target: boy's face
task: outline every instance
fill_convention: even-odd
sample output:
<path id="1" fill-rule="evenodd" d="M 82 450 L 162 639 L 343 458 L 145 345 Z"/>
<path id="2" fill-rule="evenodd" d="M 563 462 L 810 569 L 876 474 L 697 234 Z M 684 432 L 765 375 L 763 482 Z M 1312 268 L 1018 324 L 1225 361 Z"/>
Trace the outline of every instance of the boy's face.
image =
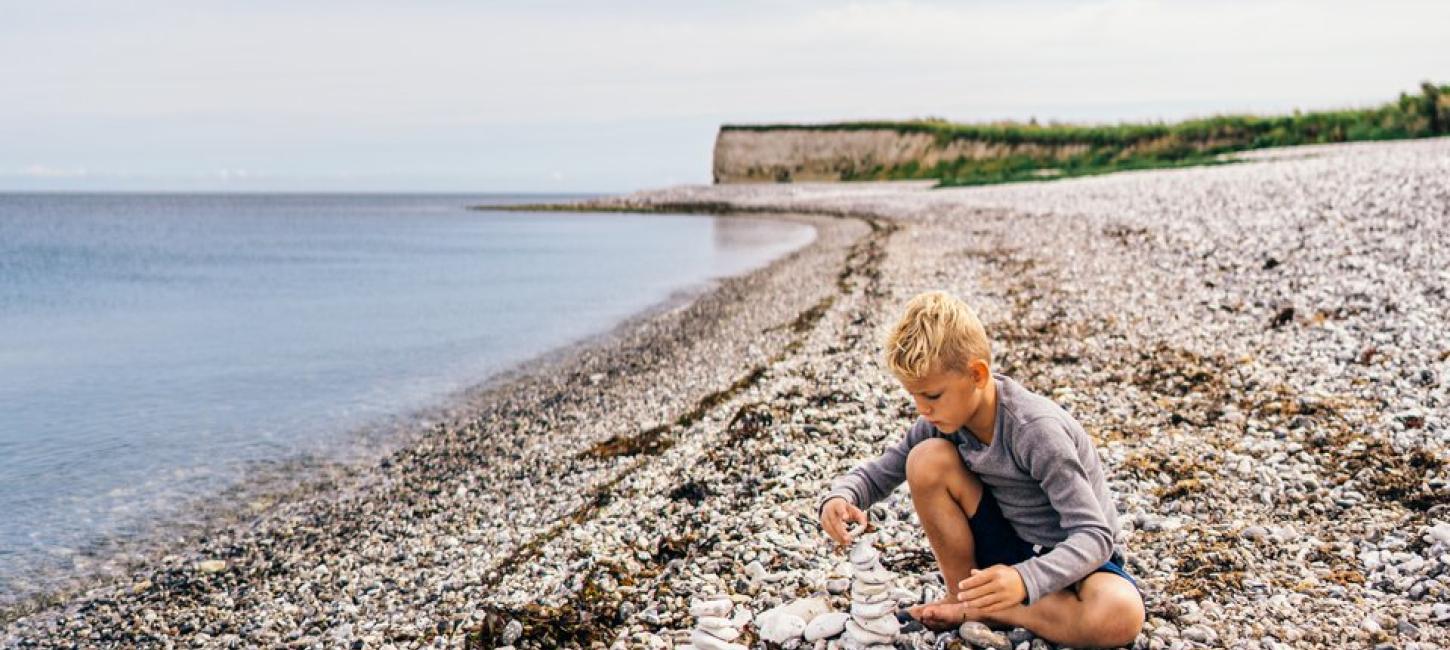
<path id="1" fill-rule="evenodd" d="M 917 381 L 901 381 L 904 388 L 911 394 L 918 412 L 944 434 L 953 433 L 965 426 L 981 404 L 981 388 L 985 382 L 987 371 L 984 363 L 974 361 L 967 372 L 948 370 L 930 374 Z"/>

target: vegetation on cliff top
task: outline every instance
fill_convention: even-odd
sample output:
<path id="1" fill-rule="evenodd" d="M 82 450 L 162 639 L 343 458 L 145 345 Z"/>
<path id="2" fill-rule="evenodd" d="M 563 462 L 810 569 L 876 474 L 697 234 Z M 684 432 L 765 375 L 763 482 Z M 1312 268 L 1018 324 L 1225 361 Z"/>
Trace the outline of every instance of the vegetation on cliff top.
<path id="1" fill-rule="evenodd" d="M 982 157 L 961 156 L 925 167 L 914 161 L 892 166 L 875 166 L 843 172 L 840 180 L 939 179 L 944 186 L 1039 180 L 1125 170 L 1222 163 L 1227 161 L 1220 154 L 1270 147 L 1351 141 L 1402 139 L 1450 135 L 1450 86 L 1424 82 L 1419 94 L 1402 93 L 1397 101 L 1366 109 L 1312 112 L 1278 116 L 1223 115 L 1172 123 L 1087 125 L 1020 123 L 958 124 L 939 119 L 803 124 L 723 125 L 722 131 L 818 130 L 823 131 L 881 130 L 933 135 L 939 147 L 960 140 L 1004 146 L 988 148 L 999 152 Z"/>

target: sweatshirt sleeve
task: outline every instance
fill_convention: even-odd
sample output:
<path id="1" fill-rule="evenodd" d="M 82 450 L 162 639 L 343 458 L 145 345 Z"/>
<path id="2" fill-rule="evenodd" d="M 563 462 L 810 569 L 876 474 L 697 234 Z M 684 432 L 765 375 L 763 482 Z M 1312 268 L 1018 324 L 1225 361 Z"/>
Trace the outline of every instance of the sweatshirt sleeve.
<path id="1" fill-rule="evenodd" d="M 1031 423 L 1025 436 L 1019 434 L 1021 456 L 1029 474 L 1040 483 L 1050 503 L 1059 516 L 1061 528 L 1067 532 L 1067 538 L 1047 553 L 1013 565 L 1022 577 L 1027 592 L 1028 604 L 1034 603 L 1042 596 L 1060 590 L 1090 574 L 1110 558 L 1113 544 L 1111 528 L 1096 499 L 1077 445 L 1064 424 L 1053 419 L 1039 419 Z M 1089 446 L 1086 453 L 1095 453 Z"/>
<path id="2" fill-rule="evenodd" d="M 900 440 L 888 448 L 879 457 L 862 463 L 833 481 L 828 492 L 817 501 L 818 516 L 826 502 L 832 498 L 841 497 L 863 510 L 884 498 L 906 479 L 906 461 L 911 448 L 920 442 L 936 435 L 935 427 L 924 418 L 919 418 Z"/>

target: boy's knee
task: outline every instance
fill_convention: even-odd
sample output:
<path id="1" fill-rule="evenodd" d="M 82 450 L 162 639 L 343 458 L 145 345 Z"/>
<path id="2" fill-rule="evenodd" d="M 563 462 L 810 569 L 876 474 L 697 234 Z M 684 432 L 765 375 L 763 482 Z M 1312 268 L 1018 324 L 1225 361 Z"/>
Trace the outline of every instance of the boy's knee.
<path id="1" fill-rule="evenodd" d="M 945 485 L 954 472 L 964 472 L 965 470 L 955 445 L 946 439 L 932 438 L 917 444 L 909 452 L 906 464 L 906 472 L 908 483 L 915 488 Z"/>
<path id="2" fill-rule="evenodd" d="M 1099 636 L 1102 647 L 1113 647 L 1131 645 L 1140 633 L 1144 619 L 1144 609 L 1142 601 L 1135 592 L 1129 592 L 1121 590 L 1111 590 L 1099 594 L 1096 620 L 1100 621 Z"/>

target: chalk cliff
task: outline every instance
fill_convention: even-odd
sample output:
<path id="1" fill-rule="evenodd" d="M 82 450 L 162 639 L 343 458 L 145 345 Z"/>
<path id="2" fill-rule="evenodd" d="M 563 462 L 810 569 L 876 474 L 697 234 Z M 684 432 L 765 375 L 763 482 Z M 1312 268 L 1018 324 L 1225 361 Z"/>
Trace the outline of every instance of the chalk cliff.
<path id="1" fill-rule="evenodd" d="M 816 128 L 762 130 L 725 126 L 719 132 L 714 149 L 713 174 L 715 183 L 864 180 L 887 177 L 926 177 L 922 172 L 936 167 L 939 163 L 952 164 L 962 160 L 1002 159 L 1013 156 L 1025 156 L 1040 160 L 1063 160 L 1086 152 L 1090 145 L 1077 143 L 1050 145 L 1035 143 L 1007 143 L 962 139 L 942 141 L 930 133 L 906 132 L 885 128 L 831 130 Z"/>

